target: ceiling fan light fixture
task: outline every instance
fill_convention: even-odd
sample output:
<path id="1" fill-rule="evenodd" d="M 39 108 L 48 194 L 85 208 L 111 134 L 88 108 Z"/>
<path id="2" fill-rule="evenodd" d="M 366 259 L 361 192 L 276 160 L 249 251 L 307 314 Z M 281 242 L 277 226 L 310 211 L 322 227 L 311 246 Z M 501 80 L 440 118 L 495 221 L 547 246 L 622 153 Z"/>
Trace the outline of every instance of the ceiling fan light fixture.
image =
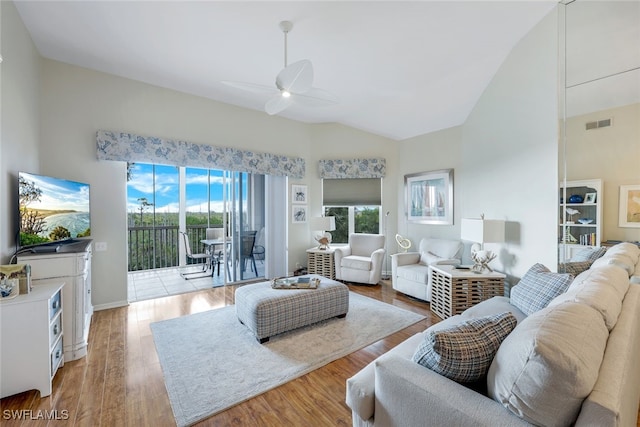
<path id="1" fill-rule="evenodd" d="M 265 103 L 265 111 L 270 115 L 274 115 L 295 104 L 305 105 L 314 107 L 334 104 L 338 102 L 337 98 L 326 91 L 312 87 L 314 76 L 313 67 L 311 61 L 304 59 L 288 65 L 287 48 L 287 34 L 293 29 L 293 23 L 289 21 L 281 21 L 280 26 L 284 36 L 284 68 L 276 75 L 275 87 L 270 87 L 257 84 L 226 81 L 222 81 L 223 84 L 237 88 L 257 93 L 270 93 L 274 95 Z"/>

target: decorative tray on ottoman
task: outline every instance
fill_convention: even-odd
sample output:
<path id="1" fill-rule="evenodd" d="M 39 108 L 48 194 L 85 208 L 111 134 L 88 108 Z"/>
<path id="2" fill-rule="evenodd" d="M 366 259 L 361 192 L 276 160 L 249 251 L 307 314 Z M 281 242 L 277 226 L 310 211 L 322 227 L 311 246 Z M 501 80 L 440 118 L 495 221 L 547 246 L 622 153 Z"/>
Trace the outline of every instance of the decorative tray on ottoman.
<path id="1" fill-rule="evenodd" d="M 271 287 L 275 289 L 316 289 L 320 282 L 320 278 L 298 277 L 284 277 L 282 278 L 277 278 L 272 280 Z"/>

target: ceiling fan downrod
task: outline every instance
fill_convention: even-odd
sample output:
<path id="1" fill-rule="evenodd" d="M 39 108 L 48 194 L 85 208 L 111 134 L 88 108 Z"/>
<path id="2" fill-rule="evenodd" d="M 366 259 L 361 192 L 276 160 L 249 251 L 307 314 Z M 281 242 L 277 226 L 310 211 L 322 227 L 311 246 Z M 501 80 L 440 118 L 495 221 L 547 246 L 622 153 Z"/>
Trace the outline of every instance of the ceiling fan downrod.
<path id="1" fill-rule="evenodd" d="M 287 38 L 288 32 L 290 32 L 291 31 L 293 27 L 293 23 L 289 21 L 281 21 L 279 25 L 280 29 L 283 31 L 284 35 L 284 68 L 286 68 L 288 63 L 287 56 L 288 56 L 287 45 Z"/>

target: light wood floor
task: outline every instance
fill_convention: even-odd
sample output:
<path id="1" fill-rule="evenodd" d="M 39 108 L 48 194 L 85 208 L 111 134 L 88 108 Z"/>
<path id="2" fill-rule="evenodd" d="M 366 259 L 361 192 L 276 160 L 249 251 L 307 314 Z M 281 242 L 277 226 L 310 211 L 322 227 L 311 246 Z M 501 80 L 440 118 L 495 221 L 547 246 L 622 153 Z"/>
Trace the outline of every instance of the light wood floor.
<path id="1" fill-rule="evenodd" d="M 95 312 L 92 323 L 87 357 L 64 365 L 54 378 L 54 390 L 51 396 L 42 399 L 36 391 L 26 392 L 0 400 L 0 423 L 4 426 L 38 426 L 53 425 L 86 426 L 175 426 L 174 421 L 149 325 L 153 322 L 234 304 L 234 287 L 222 287 L 180 295 L 134 303 L 127 307 Z M 197 426 L 351 426 L 350 410 L 345 403 L 345 381 L 374 359 L 417 332 L 440 320 L 428 310 L 428 304 L 414 301 L 396 292 L 387 283 L 376 287 L 349 285 L 352 291 L 425 315 L 427 319 L 295 380 L 203 421 Z M 57 421 L 33 420 L 7 420 L 7 410 L 30 411 L 21 413 L 29 418 L 44 414 L 53 414 L 63 419 Z"/>

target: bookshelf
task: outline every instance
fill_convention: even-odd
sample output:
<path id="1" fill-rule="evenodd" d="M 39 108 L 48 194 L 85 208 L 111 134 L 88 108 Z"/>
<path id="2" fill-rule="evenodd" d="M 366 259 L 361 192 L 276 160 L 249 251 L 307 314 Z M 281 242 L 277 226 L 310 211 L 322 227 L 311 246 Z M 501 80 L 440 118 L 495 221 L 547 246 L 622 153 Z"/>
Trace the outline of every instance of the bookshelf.
<path id="1" fill-rule="evenodd" d="M 572 257 L 574 252 L 585 247 L 599 247 L 602 240 L 601 230 L 602 220 L 602 179 L 591 179 L 587 180 L 567 181 L 566 186 L 561 184 L 559 194 L 559 228 L 558 232 L 559 252 L 559 262 L 566 262 Z"/>

